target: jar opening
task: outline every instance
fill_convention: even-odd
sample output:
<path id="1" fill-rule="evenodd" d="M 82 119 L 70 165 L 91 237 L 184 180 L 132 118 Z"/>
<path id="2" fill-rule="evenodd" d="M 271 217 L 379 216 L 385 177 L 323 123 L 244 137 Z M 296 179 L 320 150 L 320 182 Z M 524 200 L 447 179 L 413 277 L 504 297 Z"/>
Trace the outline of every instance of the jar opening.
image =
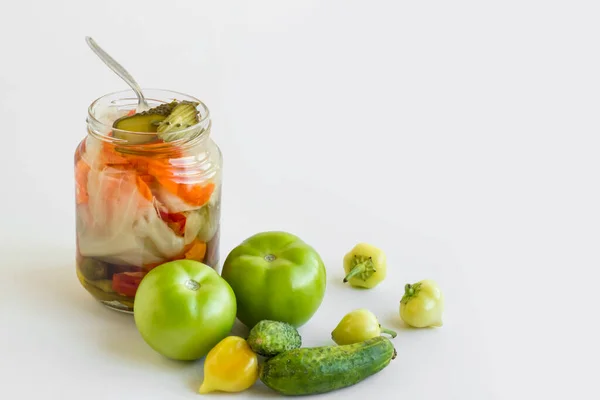
<path id="1" fill-rule="evenodd" d="M 206 105 L 198 99 L 183 93 L 160 89 L 141 89 L 151 107 L 155 107 L 161 104 L 169 103 L 174 100 L 180 101 L 184 100 L 198 103 L 199 122 L 177 132 L 182 138 L 168 143 L 151 141 L 152 138 L 156 137 L 156 133 L 130 131 L 113 128 L 114 121 L 126 115 L 137 107 L 138 100 L 133 90 L 127 90 L 110 93 L 102 96 L 92 102 L 88 109 L 87 125 L 89 133 L 102 140 L 116 143 L 120 146 L 151 147 L 171 147 L 175 145 L 180 145 L 207 135 L 210 130 L 210 114 Z"/>

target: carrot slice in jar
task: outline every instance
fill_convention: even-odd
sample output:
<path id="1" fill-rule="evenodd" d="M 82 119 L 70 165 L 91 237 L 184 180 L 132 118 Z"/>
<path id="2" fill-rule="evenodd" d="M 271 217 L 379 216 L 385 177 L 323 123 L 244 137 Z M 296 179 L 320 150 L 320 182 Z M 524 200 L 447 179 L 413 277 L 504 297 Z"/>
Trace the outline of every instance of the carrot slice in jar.
<path id="1" fill-rule="evenodd" d="M 140 176 L 136 176 L 136 184 L 139 191 L 142 196 L 149 201 L 153 201 L 153 195 L 147 182 L 144 181 Z"/>
<path id="2" fill-rule="evenodd" d="M 210 199 L 216 185 L 212 182 L 209 182 L 205 184 L 197 184 L 193 185 L 183 184 L 178 184 L 177 189 L 177 195 L 188 203 L 192 205 L 201 206 L 207 203 Z"/>
<path id="3" fill-rule="evenodd" d="M 77 161 L 75 170 L 76 170 L 75 178 L 76 180 L 76 204 L 82 204 L 87 203 L 89 199 L 89 195 L 87 189 L 88 178 L 88 174 L 90 170 L 89 165 L 83 160 L 81 159 Z"/>
<path id="4" fill-rule="evenodd" d="M 191 248 L 185 253 L 185 259 L 193 260 L 203 262 L 206 254 L 207 247 L 206 243 L 195 239 L 193 243 Z"/>
<path id="5" fill-rule="evenodd" d="M 149 174 L 155 177 L 159 184 L 172 194 L 178 197 L 188 204 L 194 206 L 202 206 L 208 202 L 215 188 L 214 182 L 196 183 L 192 184 L 177 181 L 178 177 L 174 174 L 172 165 L 167 160 L 150 160 L 147 166 Z"/>
<path id="6" fill-rule="evenodd" d="M 193 206 L 201 206 L 207 203 L 210 199 L 215 187 L 214 182 L 209 182 L 202 184 L 194 184 L 178 183 L 171 179 L 160 175 L 155 178 L 166 190 L 175 195 L 187 203 Z"/>
<path id="7" fill-rule="evenodd" d="M 178 197 L 186 203 L 192 206 L 202 206 L 208 202 L 215 188 L 214 182 L 194 183 L 186 183 L 178 182 L 178 178 L 174 171 L 174 166 L 170 163 L 168 159 L 157 159 L 150 157 L 135 155 L 121 155 L 115 150 L 115 146 L 109 143 L 103 143 L 102 160 L 104 164 L 109 165 L 113 167 L 130 168 L 138 174 L 137 184 L 143 197 L 152 201 L 152 193 L 148 184 L 156 182 L 169 192 Z"/>
<path id="8" fill-rule="evenodd" d="M 104 142 L 102 146 L 101 159 L 103 164 L 111 165 L 114 164 L 129 164 L 129 161 L 115 150 L 115 147 L 112 143 Z"/>

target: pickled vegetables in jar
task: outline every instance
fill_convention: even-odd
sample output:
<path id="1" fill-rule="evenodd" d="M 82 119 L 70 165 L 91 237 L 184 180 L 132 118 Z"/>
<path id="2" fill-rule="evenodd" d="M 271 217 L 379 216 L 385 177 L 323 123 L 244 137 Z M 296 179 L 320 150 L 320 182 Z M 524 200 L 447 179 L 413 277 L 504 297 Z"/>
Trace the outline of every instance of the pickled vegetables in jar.
<path id="1" fill-rule="evenodd" d="M 145 90 L 152 109 L 141 113 L 135 113 L 137 102 L 132 90 L 105 95 L 92 103 L 88 111 L 88 134 L 78 146 L 75 157 L 77 259 L 77 275 L 81 283 L 95 298 L 111 308 L 131 312 L 137 287 L 147 272 L 165 262 L 181 259 L 197 260 L 215 268 L 219 260 L 220 201 L 222 157 L 219 149 L 210 137 L 211 123 L 207 107 L 199 100 L 185 94 L 162 90 Z"/>

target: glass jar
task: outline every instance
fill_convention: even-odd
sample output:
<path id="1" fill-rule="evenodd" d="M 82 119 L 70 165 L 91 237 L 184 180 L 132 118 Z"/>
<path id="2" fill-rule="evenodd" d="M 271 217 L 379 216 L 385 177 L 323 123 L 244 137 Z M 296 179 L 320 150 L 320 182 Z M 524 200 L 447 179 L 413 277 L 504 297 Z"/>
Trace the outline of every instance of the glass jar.
<path id="1" fill-rule="evenodd" d="M 123 91 L 102 96 L 89 106 L 87 121 L 87 135 L 77 148 L 75 156 L 77 262 L 76 272 L 81 284 L 98 300 L 111 308 L 128 312 L 132 312 L 135 293 L 141 280 L 149 270 L 167 261 L 182 259 L 198 260 L 216 269 L 219 259 L 220 203 L 222 159 L 220 150 L 210 137 L 211 125 L 208 108 L 199 100 L 187 95 L 170 91 L 146 89 L 144 93 L 151 107 L 177 100 L 196 101 L 199 123 L 177 132 L 180 138 L 169 142 L 160 141 L 155 133 L 133 132 L 113 129 L 113 123 L 118 118 L 136 113 L 137 99 L 132 91 Z"/>

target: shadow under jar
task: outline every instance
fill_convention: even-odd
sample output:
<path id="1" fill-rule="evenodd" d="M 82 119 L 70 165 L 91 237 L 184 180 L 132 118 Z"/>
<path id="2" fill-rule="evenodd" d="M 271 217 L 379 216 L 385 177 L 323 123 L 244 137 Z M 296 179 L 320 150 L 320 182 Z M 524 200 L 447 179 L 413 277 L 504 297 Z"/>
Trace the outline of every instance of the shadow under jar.
<path id="1" fill-rule="evenodd" d="M 143 277 L 154 267 L 172 260 L 186 259 L 197 260 L 216 269 L 219 259 L 220 204 L 222 157 L 220 150 L 210 137 L 211 123 L 207 107 L 199 100 L 185 94 L 163 90 L 143 90 L 151 108 L 174 100 L 196 102 L 199 122 L 178 132 L 179 139 L 164 143 L 155 133 L 123 131 L 113 128 L 114 120 L 135 113 L 137 99 L 131 90 L 108 94 L 90 104 L 87 121 L 88 133 L 77 148 L 75 155 L 77 258 L 77 276 L 83 286 L 98 300 L 110 308 L 127 312 L 133 311 L 135 293 Z"/>

